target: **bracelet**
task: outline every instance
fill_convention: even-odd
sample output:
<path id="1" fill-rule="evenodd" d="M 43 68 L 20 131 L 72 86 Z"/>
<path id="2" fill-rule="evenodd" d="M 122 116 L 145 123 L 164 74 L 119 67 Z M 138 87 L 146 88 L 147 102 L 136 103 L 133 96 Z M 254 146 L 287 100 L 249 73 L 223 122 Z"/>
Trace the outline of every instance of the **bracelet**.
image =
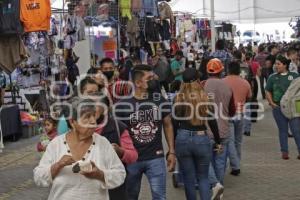
<path id="1" fill-rule="evenodd" d="M 172 154 L 175 156 L 176 156 L 176 154 L 172 152 L 167 152 L 166 157 L 167 157 Z"/>

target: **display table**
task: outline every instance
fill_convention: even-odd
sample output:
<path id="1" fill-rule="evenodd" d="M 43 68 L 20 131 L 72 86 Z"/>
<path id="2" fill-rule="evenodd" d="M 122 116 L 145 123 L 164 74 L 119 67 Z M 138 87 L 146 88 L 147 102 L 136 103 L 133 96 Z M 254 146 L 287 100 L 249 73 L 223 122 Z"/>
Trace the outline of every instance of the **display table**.
<path id="1" fill-rule="evenodd" d="M 6 105 L 2 106 L 0 114 L 1 132 L 1 141 L 2 141 L 4 137 L 13 137 L 11 138 L 15 141 L 19 139 L 22 135 L 22 128 L 21 123 L 19 106 L 17 105 Z"/>
<path id="2" fill-rule="evenodd" d="M 25 138 L 29 138 L 40 134 L 40 129 L 42 125 L 43 121 L 41 120 L 37 121 L 31 122 L 22 122 L 22 129 L 23 137 Z"/>

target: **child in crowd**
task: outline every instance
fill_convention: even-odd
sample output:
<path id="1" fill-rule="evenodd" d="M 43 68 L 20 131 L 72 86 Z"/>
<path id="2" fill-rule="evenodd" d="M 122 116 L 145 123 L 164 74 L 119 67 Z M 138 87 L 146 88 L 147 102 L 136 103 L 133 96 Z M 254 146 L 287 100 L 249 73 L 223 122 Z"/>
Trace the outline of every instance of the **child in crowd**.
<path id="1" fill-rule="evenodd" d="M 54 119 L 50 118 L 48 118 L 44 121 L 44 125 L 45 133 L 41 136 L 40 141 L 37 145 L 37 148 L 38 152 L 44 152 L 46 150 L 47 146 L 50 142 L 52 140 L 57 136 L 57 123 Z"/>

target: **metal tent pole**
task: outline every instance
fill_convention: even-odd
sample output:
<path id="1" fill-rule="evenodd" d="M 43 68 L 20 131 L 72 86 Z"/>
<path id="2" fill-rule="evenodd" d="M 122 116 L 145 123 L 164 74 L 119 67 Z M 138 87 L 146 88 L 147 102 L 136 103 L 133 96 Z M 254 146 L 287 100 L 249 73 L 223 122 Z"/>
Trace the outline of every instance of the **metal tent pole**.
<path id="1" fill-rule="evenodd" d="M 12 102 L 14 104 L 16 104 L 16 93 L 15 89 L 13 85 L 11 74 L 9 74 L 9 78 L 11 86 L 10 90 L 11 88 Z"/>
<path id="2" fill-rule="evenodd" d="M 215 15 L 214 4 L 214 0 L 210 0 L 211 17 L 211 38 L 212 52 L 216 51 L 215 50 L 216 37 L 215 22 Z"/>
<path id="3" fill-rule="evenodd" d="M 253 40 L 256 41 L 256 0 L 253 0 L 253 26 L 254 34 L 253 32 L 254 37 Z"/>

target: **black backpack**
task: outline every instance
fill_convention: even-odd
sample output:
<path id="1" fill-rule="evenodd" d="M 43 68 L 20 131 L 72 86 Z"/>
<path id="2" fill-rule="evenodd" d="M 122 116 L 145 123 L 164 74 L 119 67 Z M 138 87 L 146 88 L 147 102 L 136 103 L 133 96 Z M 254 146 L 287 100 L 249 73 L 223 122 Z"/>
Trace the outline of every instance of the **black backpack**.
<path id="1" fill-rule="evenodd" d="M 71 65 L 73 66 L 68 66 L 68 79 L 72 84 L 73 86 L 76 81 L 77 79 L 77 76 L 79 76 L 79 70 L 77 65 L 75 64 Z"/>

